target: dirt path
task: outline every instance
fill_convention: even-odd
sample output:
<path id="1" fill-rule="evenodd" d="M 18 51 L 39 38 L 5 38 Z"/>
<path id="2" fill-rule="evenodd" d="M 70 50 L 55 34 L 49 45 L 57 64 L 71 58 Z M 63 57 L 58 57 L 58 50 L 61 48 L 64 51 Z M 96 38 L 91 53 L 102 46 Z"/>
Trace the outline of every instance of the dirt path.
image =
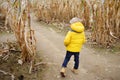
<path id="1" fill-rule="evenodd" d="M 67 71 L 66 75 L 67 74 L 66 78 L 61 78 L 59 72 L 61 68 L 61 65 L 63 61 L 65 54 L 65 48 L 63 44 L 63 42 L 64 36 L 57 33 L 51 28 L 48 26 L 41 25 L 41 24 L 34 19 L 33 18 L 32 23 L 33 28 L 35 31 L 35 35 L 37 39 L 37 45 L 38 57 L 39 55 L 42 59 L 43 57 L 43 62 L 48 62 L 48 65 L 45 71 L 46 71 L 43 77 L 43 80 L 120 80 L 120 62 L 120 55 L 113 55 L 115 54 L 100 55 L 95 53 L 99 53 L 91 49 L 84 46 L 81 52 L 80 57 L 80 63 L 79 74 L 77 75 L 73 74 L 71 71 L 74 62 L 73 61 L 73 56 L 72 58 L 68 65 Z"/>

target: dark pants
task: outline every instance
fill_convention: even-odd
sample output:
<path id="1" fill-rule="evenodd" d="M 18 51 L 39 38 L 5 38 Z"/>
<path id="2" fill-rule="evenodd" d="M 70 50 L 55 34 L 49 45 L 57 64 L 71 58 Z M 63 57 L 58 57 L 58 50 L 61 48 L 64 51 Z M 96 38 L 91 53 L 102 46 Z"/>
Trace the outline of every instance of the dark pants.
<path id="1" fill-rule="evenodd" d="M 74 65 L 74 69 L 78 69 L 79 65 L 79 52 L 73 52 L 67 51 L 64 61 L 62 65 L 62 67 L 67 67 L 67 65 L 72 55 L 74 55 L 74 59 L 75 63 Z"/>

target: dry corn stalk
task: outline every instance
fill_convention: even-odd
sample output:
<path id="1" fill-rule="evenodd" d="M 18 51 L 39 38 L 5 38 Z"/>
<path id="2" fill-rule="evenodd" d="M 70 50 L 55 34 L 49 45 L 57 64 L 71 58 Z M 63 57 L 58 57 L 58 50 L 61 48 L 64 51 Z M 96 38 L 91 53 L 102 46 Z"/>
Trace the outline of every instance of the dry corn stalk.
<path id="1" fill-rule="evenodd" d="M 33 67 L 33 63 L 35 58 L 36 50 L 36 40 L 34 34 L 34 30 L 31 29 L 31 25 L 30 12 L 30 1 L 28 0 L 15 0 L 14 3 L 12 3 L 8 2 L 10 7 L 8 8 L 7 19 L 6 23 L 9 24 L 10 24 L 11 27 L 13 31 L 14 32 L 18 42 L 20 46 L 22 52 L 21 55 L 21 59 L 24 63 L 25 62 L 27 61 L 32 63 L 32 67 Z"/>
<path id="2" fill-rule="evenodd" d="M 120 1 L 118 0 L 110 0 L 112 1 L 107 0 L 103 3 L 105 4 L 97 3 L 99 4 L 95 3 L 94 6 L 96 5 L 96 10 L 95 8 L 93 12 L 94 18 L 94 30 L 92 35 L 92 39 L 98 43 L 98 44 L 103 45 L 107 47 L 113 46 L 114 43 L 119 39 L 120 39 L 120 35 L 119 37 L 120 33 L 120 12 L 119 14 L 120 10 L 120 6 L 118 6 L 120 3 Z"/>

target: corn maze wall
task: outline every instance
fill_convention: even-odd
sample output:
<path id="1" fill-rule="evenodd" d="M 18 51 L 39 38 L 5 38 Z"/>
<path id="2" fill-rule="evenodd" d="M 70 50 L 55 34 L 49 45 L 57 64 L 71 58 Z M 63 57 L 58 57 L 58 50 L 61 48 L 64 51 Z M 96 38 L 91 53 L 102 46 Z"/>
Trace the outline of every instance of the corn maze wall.
<path id="1" fill-rule="evenodd" d="M 119 41 L 120 37 L 120 8 L 119 4 L 120 6 L 120 1 L 118 0 L 105 0 L 104 4 L 97 4 L 96 10 L 95 8 L 94 11 L 95 12 L 93 17 L 94 21 L 93 34 L 93 41 L 94 39 L 97 43 L 102 44 L 106 46 L 112 46 L 114 42 L 115 43 L 117 41 Z"/>
<path id="2" fill-rule="evenodd" d="M 84 20 L 83 21 L 83 22 L 86 28 L 91 29 L 92 29 L 92 36 L 91 38 L 93 42 L 97 42 L 96 43 L 105 47 L 114 46 L 114 43 L 118 41 L 119 41 L 120 37 L 120 1 L 118 0 L 43 0 L 45 1 L 39 0 L 35 0 L 39 3 L 35 3 L 34 5 L 35 9 L 36 16 L 37 16 L 39 20 L 49 23 L 49 22 L 53 22 L 55 21 L 68 23 L 71 18 L 76 16 Z"/>
<path id="3" fill-rule="evenodd" d="M 9 25 L 14 33 L 18 43 L 22 52 L 21 51 L 21 55 L 20 59 L 21 63 L 19 64 L 22 64 L 24 62 L 31 62 L 31 66 L 29 72 L 30 74 L 32 69 L 32 68 L 34 64 L 35 57 L 36 51 L 36 40 L 34 34 L 34 30 L 32 30 L 31 26 L 31 22 L 30 7 L 31 9 L 30 5 L 30 3 L 31 5 L 30 0 L 6 0 L 4 1 L 0 4 L 4 6 L 1 6 L 1 8 L 4 7 L 6 11 L 5 12 L 6 15 L 5 20 L 5 26 Z M 1 9 L 1 13 L 2 12 L 4 13 L 4 9 L 3 12 Z"/>
<path id="4" fill-rule="evenodd" d="M 83 24 L 84 24 L 86 29 L 92 29 L 92 35 L 91 39 L 92 41 L 97 43 L 97 44 L 105 46 L 105 47 L 110 46 L 114 46 L 114 43 L 118 42 L 120 38 L 120 6 L 120 1 L 118 0 L 30 0 L 32 4 L 32 6 L 34 10 L 35 14 L 39 20 L 49 23 L 50 22 L 63 22 L 68 23 L 71 18 L 75 17 L 75 16 L 80 18 L 83 19 Z M 8 0 L 4 0 L 2 1 L 0 1 L 0 6 L 1 8 L 6 7 L 5 4 L 7 3 L 1 4 L 3 1 L 10 1 Z M 4 10 L 0 9 L 0 13 L 1 12 L 4 14 L 6 10 Z M 18 7 L 16 2 L 16 6 L 13 8 Z M 14 10 L 13 12 L 11 12 L 13 15 Z M 13 1 L 15 0 L 10 0 Z"/>

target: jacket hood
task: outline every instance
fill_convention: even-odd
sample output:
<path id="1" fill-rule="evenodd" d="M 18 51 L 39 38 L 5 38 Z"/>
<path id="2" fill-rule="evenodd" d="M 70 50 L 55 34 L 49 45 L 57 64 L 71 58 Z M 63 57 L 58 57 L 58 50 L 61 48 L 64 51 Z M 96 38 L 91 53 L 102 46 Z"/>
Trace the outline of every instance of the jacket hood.
<path id="1" fill-rule="evenodd" d="M 70 26 L 73 31 L 80 33 L 84 31 L 84 27 L 82 23 L 80 22 L 76 22 L 72 24 L 70 25 L 72 26 Z"/>

